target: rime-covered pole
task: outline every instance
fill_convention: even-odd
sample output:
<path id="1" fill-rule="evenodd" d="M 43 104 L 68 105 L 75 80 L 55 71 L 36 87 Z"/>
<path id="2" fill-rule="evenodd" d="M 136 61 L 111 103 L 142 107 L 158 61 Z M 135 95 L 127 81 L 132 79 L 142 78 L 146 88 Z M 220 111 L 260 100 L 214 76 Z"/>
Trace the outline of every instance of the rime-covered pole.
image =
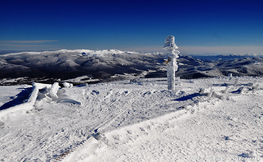
<path id="1" fill-rule="evenodd" d="M 177 62 L 176 63 L 176 58 L 178 58 L 178 54 L 181 53 L 177 50 L 178 48 L 174 41 L 175 41 L 175 37 L 171 35 L 168 35 L 165 40 L 165 44 L 163 48 L 166 50 L 166 54 L 168 59 L 167 74 L 168 86 L 168 90 L 175 90 L 175 71 L 179 70 L 178 69 Z"/>

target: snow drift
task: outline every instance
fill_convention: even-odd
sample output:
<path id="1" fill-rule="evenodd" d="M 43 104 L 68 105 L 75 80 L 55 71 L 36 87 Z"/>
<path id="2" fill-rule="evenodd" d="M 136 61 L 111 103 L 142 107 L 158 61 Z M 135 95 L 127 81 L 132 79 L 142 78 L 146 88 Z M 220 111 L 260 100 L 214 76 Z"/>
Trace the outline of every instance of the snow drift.
<path id="1" fill-rule="evenodd" d="M 36 83 L 31 84 L 33 85 L 32 92 L 29 97 L 25 102 L 24 100 L 24 103 L 14 106 L 13 107 L 1 110 L 0 111 L 0 117 L 11 113 L 18 112 L 22 112 L 26 113 L 25 112 L 30 110 L 34 108 L 33 107 L 37 98 L 39 90 L 40 89 L 46 88 L 50 86 L 48 85 L 47 85 Z"/>

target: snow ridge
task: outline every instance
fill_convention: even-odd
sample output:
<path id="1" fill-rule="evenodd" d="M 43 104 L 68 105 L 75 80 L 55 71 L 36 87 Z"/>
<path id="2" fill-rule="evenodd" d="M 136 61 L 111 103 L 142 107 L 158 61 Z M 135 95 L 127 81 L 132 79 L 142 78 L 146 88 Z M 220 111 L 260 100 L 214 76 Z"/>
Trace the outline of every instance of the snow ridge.
<path id="1" fill-rule="evenodd" d="M 128 54 L 137 53 L 139 52 L 131 51 L 123 51 L 115 49 L 103 50 L 98 50 L 80 49 L 71 50 L 65 49 L 61 49 L 56 51 L 52 51 L 34 52 L 24 52 L 12 53 L 1 55 L 7 57 L 7 56 L 22 55 L 26 54 L 33 55 L 43 55 L 67 53 L 80 54 L 80 55 L 92 57 L 93 56 L 102 56 L 108 54 L 121 54 L 126 53 Z"/>
<path id="2" fill-rule="evenodd" d="M 0 117 L 5 115 L 19 111 L 25 112 L 30 110 L 34 108 L 33 107 L 36 101 L 36 99 L 38 95 L 39 89 L 41 89 L 51 86 L 49 85 L 42 84 L 36 83 L 32 83 L 33 87 L 32 85 L 33 89 L 32 87 L 32 92 L 29 97 L 28 100 L 21 104 L 14 106 L 10 108 L 6 109 L 0 111 Z"/>

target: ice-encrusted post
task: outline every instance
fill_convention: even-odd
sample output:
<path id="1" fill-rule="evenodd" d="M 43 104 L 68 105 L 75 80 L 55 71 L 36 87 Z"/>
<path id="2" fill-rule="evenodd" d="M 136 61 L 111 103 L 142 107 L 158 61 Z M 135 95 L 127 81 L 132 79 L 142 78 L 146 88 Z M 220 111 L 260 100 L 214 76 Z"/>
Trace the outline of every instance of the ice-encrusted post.
<path id="1" fill-rule="evenodd" d="M 181 53 L 177 50 L 178 48 L 174 41 L 175 41 L 175 37 L 171 35 L 170 35 L 165 38 L 165 44 L 163 48 L 166 50 L 166 54 L 168 59 L 167 74 L 168 86 L 168 90 L 175 90 L 175 71 L 179 70 L 178 69 L 178 66 L 176 60 L 177 57 L 178 59 L 178 54 Z"/>

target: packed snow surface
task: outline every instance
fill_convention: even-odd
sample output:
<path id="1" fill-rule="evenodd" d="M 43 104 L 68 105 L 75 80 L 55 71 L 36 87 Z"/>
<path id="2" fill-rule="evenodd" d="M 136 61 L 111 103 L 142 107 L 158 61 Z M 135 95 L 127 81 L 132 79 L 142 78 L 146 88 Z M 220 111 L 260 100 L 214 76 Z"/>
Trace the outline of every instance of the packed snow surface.
<path id="1" fill-rule="evenodd" d="M 263 131 L 262 127 L 263 121 L 263 82 L 263 78 L 241 77 L 224 77 L 207 79 L 187 80 L 176 78 L 176 91 L 167 91 L 167 78 L 130 80 L 97 84 L 76 86 L 69 88 L 59 88 L 57 84 L 44 88 L 39 88 L 38 96 L 33 108 L 27 112 L 19 111 L 0 116 L 0 161 L 8 162 L 12 161 L 63 161 L 68 162 L 87 161 L 96 162 L 103 161 L 107 162 L 124 161 L 187 161 L 263 161 Z M 0 102 L 8 102 L 23 90 L 31 92 L 28 86 L 11 86 L 7 87 L 0 87 Z M 14 93 L 8 93 L 9 89 Z M 7 92 L 5 97 L 3 92 Z M 55 93 L 57 97 L 52 97 Z M 3 107 L 8 109 L 13 107 Z"/>

